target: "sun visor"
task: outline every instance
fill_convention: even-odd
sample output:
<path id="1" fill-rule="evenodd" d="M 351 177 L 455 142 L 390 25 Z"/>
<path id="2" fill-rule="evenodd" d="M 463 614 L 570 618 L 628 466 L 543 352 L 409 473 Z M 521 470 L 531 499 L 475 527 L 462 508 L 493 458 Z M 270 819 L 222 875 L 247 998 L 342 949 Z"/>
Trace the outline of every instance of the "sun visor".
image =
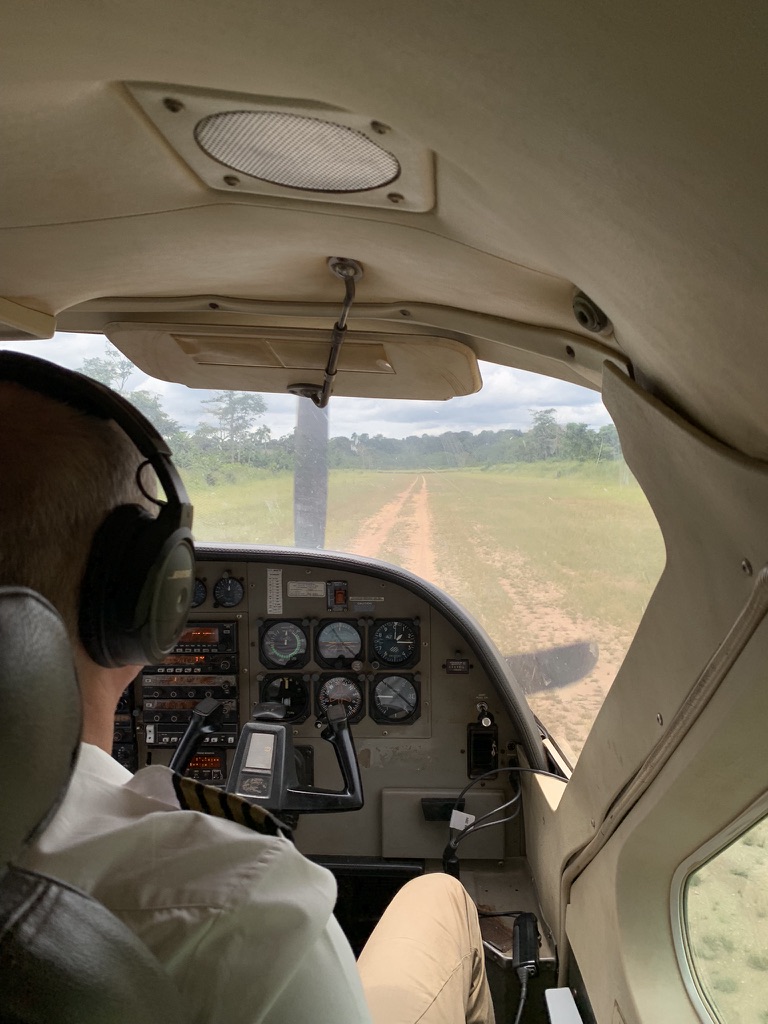
<path id="1" fill-rule="evenodd" d="M 114 322 L 104 327 L 107 338 L 142 370 L 155 378 L 181 383 L 192 388 L 285 393 L 298 384 L 322 384 L 330 350 L 331 330 L 244 327 L 158 323 Z M 482 380 L 474 351 L 452 338 L 430 335 L 355 331 L 349 328 L 342 347 L 333 392 L 336 396 L 434 400 L 444 400 L 480 391 Z"/>

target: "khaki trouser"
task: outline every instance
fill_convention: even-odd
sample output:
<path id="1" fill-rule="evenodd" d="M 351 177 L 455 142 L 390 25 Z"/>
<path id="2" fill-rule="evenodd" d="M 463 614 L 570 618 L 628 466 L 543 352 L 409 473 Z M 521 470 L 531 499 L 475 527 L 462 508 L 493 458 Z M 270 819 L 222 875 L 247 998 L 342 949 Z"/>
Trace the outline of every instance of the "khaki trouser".
<path id="1" fill-rule="evenodd" d="M 396 895 L 370 937 L 358 960 L 358 968 L 374 1024 L 490 1024 L 494 1024 L 494 1013 L 487 981 L 477 910 L 462 885 L 453 877 L 443 874 L 429 874 L 410 881 Z"/>

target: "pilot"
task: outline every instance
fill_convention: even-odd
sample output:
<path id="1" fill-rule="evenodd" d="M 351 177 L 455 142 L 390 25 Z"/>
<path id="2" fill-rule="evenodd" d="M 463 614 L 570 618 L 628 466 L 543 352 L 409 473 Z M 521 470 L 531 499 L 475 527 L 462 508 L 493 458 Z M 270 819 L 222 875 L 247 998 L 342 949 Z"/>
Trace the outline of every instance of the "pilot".
<path id="1" fill-rule="evenodd" d="M 332 874 L 304 858 L 278 828 L 268 835 L 217 816 L 181 809 L 170 769 L 154 764 L 132 775 L 111 757 L 114 712 L 120 696 L 142 667 L 139 663 L 105 667 L 92 657 L 92 641 L 82 639 L 82 607 L 89 600 L 97 531 L 116 506 L 137 505 L 156 513 L 144 460 L 124 430 L 106 415 L 83 411 L 82 399 L 66 405 L 59 397 L 84 391 L 81 376 L 56 367 L 56 399 L 39 382 L 54 372 L 51 365 L 27 356 L 25 372 L 7 370 L 13 354 L 0 352 L 0 584 L 26 585 L 40 592 L 57 608 L 69 630 L 82 694 L 83 726 L 78 762 L 67 794 L 55 817 L 25 857 L 23 864 L 86 890 L 124 921 L 162 962 L 185 1001 L 189 1021 L 235 1024 L 355 1024 L 373 1020 L 377 1024 L 493 1022 L 494 1016 L 486 977 L 476 909 L 459 882 L 445 875 L 427 875 L 405 885 L 390 904 L 357 962 L 333 914 L 337 888 Z M 96 562 L 111 557 L 101 546 Z"/>

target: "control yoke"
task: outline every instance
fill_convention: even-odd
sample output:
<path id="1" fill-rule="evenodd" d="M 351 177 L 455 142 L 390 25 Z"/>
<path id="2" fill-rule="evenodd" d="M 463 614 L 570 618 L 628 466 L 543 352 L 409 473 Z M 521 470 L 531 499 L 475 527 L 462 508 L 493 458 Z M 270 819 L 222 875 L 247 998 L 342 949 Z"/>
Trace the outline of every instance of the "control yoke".
<path id="1" fill-rule="evenodd" d="M 290 723 L 285 721 L 286 707 L 278 703 L 263 703 L 255 706 L 251 721 L 243 726 L 225 789 L 278 815 L 282 812 L 311 813 L 336 812 L 361 809 L 364 799 L 361 778 L 353 740 L 343 704 L 333 703 L 327 708 L 326 723 L 320 737 L 333 745 L 342 776 L 343 790 L 335 791 L 300 785 L 297 768 L 297 759 Z M 179 747 L 185 747 L 185 764 L 171 763 L 175 770 L 184 772 L 197 744 L 195 739 L 186 744 L 186 734 Z M 209 715 L 216 713 L 207 699 L 196 708 Z M 202 716 L 193 714 L 190 729 L 195 728 L 198 736 L 203 731 L 196 721 Z"/>

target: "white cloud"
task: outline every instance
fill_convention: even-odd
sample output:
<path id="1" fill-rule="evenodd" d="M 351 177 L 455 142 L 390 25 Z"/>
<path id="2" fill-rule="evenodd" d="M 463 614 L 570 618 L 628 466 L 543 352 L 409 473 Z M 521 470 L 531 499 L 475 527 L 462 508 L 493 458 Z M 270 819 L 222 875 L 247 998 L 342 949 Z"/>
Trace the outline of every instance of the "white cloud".
<path id="1" fill-rule="evenodd" d="M 406 401 L 333 397 L 330 404 L 329 424 L 331 436 L 356 433 L 381 434 L 394 437 L 468 430 L 529 429 L 532 410 L 554 408 L 559 423 L 582 422 L 596 428 L 611 421 L 597 393 L 588 389 L 528 372 L 481 362 L 480 367 L 484 383 L 482 390 L 477 394 L 444 402 Z M 87 358 L 103 355 L 109 343 L 100 335 L 60 334 L 47 341 L 0 343 L 0 347 L 37 355 L 73 369 L 79 368 Z M 202 401 L 214 393 L 154 379 L 137 370 L 128 382 L 131 389 L 150 390 L 160 395 L 166 412 L 189 431 L 206 415 Z M 276 438 L 290 433 L 295 423 L 296 399 L 290 395 L 264 394 L 268 410 L 263 419 Z"/>

